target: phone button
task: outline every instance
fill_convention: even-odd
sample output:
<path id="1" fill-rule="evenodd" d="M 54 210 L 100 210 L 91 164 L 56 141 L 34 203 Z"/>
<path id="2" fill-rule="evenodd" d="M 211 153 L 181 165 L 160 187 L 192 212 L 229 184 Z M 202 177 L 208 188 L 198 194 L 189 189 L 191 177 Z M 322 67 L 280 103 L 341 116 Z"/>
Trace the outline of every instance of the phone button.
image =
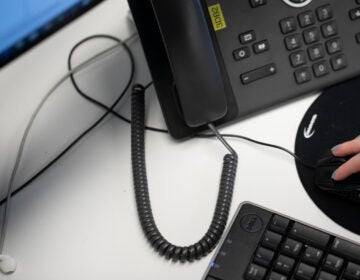
<path id="1" fill-rule="evenodd" d="M 334 71 L 337 71 L 343 69 L 347 67 L 347 62 L 345 56 L 342 54 L 340 54 L 331 58 L 331 64 Z"/>
<path id="2" fill-rule="evenodd" d="M 295 72 L 295 77 L 296 81 L 298 84 L 302 84 L 310 81 L 311 79 L 311 73 L 309 68 L 307 67 L 305 67 L 300 69 L 296 71 Z"/>
<path id="3" fill-rule="evenodd" d="M 310 60 L 314 61 L 323 58 L 325 56 L 325 52 L 323 46 L 320 44 L 316 44 L 318 45 L 314 45 L 308 48 L 308 54 L 310 58 Z"/>
<path id="4" fill-rule="evenodd" d="M 286 47 L 289 51 L 294 50 L 301 47 L 302 43 L 301 42 L 301 36 L 298 34 L 293 34 L 295 35 L 291 35 L 285 38 L 285 43 Z"/>
<path id="5" fill-rule="evenodd" d="M 296 21 L 294 17 L 289 17 L 280 21 L 280 27 L 283 34 L 287 34 L 292 32 L 296 30 L 297 28 Z"/>
<path id="6" fill-rule="evenodd" d="M 244 47 L 233 51 L 233 56 L 236 61 L 242 60 L 249 57 L 250 55 L 250 51 L 249 47 Z"/>
<path id="7" fill-rule="evenodd" d="M 290 56 L 291 65 L 294 67 L 297 67 L 305 64 L 306 62 L 306 56 L 304 51 L 297 51 L 299 52 L 292 53 Z"/>
<path id="8" fill-rule="evenodd" d="M 255 41 L 256 38 L 255 33 L 252 29 L 251 31 L 248 31 L 241 34 L 240 35 L 239 37 L 241 44 L 245 44 Z"/>
<path id="9" fill-rule="evenodd" d="M 313 65 L 313 71 L 315 76 L 317 77 L 321 77 L 326 75 L 329 74 L 329 70 L 328 63 L 326 61 L 322 61 L 322 62 L 317 63 Z"/>
<path id="10" fill-rule="evenodd" d="M 319 21 L 324 21 L 333 17 L 333 11 L 330 5 L 325 5 L 320 7 L 316 10 Z"/>
<path id="11" fill-rule="evenodd" d="M 269 50 L 269 44 L 268 40 L 264 40 L 262 41 L 257 43 L 253 45 L 253 47 L 255 54 L 259 54 Z"/>
<path id="12" fill-rule="evenodd" d="M 315 24 L 315 17 L 313 12 L 312 11 L 309 11 L 299 14 L 298 19 L 301 27 L 304 28 L 312 25 Z"/>
<path id="13" fill-rule="evenodd" d="M 360 43 L 360 33 L 357 33 L 356 36 L 356 41 L 359 45 Z M 360 1 L 360 0 L 359 0 L 359 1 Z"/>
<path id="14" fill-rule="evenodd" d="M 360 19 L 360 8 L 356 8 L 354 9 L 349 12 L 351 20 L 355 20 Z"/>
<path id="15" fill-rule="evenodd" d="M 264 78 L 274 75 L 276 72 L 276 67 L 274 63 L 272 63 L 267 65 L 266 65 L 257 69 L 245 73 L 240 76 L 240 78 L 243 84 L 245 85 Z"/>
<path id="16" fill-rule="evenodd" d="M 267 0 L 250 0 L 250 4 L 252 8 L 254 8 L 267 4 Z"/>

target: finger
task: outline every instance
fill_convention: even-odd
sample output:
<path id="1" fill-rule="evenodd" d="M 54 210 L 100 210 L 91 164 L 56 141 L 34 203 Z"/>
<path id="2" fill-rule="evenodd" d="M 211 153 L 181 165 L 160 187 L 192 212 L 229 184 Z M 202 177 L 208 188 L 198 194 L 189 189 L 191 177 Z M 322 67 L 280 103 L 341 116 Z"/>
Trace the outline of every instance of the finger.
<path id="1" fill-rule="evenodd" d="M 334 173 L 332 178 L 337 181 L 340 181 L 345 179 L 351 175 L 356 173 L 360 172 L 360 154 L 358 154 L 339 167 Z"/>
<path id="2" fill-rule="evenodd" d="M 360 137 L 357 137 L 357 138 L 351 141 L 348 141 L 336 146 L 332 149 L 333 154 L 338 157 L 342 157 L 355 154 L 360 153 Z"/>

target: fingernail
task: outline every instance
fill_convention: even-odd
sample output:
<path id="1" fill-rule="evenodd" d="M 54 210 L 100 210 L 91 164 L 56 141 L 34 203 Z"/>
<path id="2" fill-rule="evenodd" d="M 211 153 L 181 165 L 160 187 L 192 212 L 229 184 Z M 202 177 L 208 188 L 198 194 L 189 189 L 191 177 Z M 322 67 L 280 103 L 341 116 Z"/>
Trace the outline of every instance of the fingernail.
<path id="1" fill-rule="evenodd" d="M 340 145 L 337 145 L 335 146 L 330 150 L 333 151 L 337 150 Z"/>
<path id="2" fill-rule="evenodd" d="M 334 179 L 336 175 L 338 170 L 335 170 L 332 175 L 331 178 L 332 179 Z"/>

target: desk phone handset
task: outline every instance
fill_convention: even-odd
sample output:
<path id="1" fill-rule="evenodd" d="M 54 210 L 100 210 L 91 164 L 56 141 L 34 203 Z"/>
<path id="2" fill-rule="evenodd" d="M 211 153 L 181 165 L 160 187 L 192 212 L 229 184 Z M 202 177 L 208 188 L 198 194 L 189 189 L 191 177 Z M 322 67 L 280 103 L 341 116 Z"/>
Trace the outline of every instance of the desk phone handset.
<path id="1" fill-rule="evenodd" d="M 183 0 L 179 1 L 161 0 L 129 0 L 130 5 L 140 36 L 165 119 L 170 132 L 176 138 L 188 137 L 205 128 L 208 122 L 220 124 L 261 111 L 277 104 L 308 93 L 320 90 L 360 74 L 360 0 L 237 0 Z"/>

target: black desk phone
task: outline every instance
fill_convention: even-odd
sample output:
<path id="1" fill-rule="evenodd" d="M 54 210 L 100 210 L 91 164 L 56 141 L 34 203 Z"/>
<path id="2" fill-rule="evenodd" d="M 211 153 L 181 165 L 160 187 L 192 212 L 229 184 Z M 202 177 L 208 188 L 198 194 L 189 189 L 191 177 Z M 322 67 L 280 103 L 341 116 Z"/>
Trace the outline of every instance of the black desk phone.
<path id="1" fill-rule="evenodd" d="M 207 123 L 222 124 L 267 108 L 304 94 L 324 89 L 329 86 L 360 74 L 360 0 L 128 0 L 135 20 L 165 118 L 171 135 L 176 138 L 183 138 L 192 135 L 205 128 Z"/>

